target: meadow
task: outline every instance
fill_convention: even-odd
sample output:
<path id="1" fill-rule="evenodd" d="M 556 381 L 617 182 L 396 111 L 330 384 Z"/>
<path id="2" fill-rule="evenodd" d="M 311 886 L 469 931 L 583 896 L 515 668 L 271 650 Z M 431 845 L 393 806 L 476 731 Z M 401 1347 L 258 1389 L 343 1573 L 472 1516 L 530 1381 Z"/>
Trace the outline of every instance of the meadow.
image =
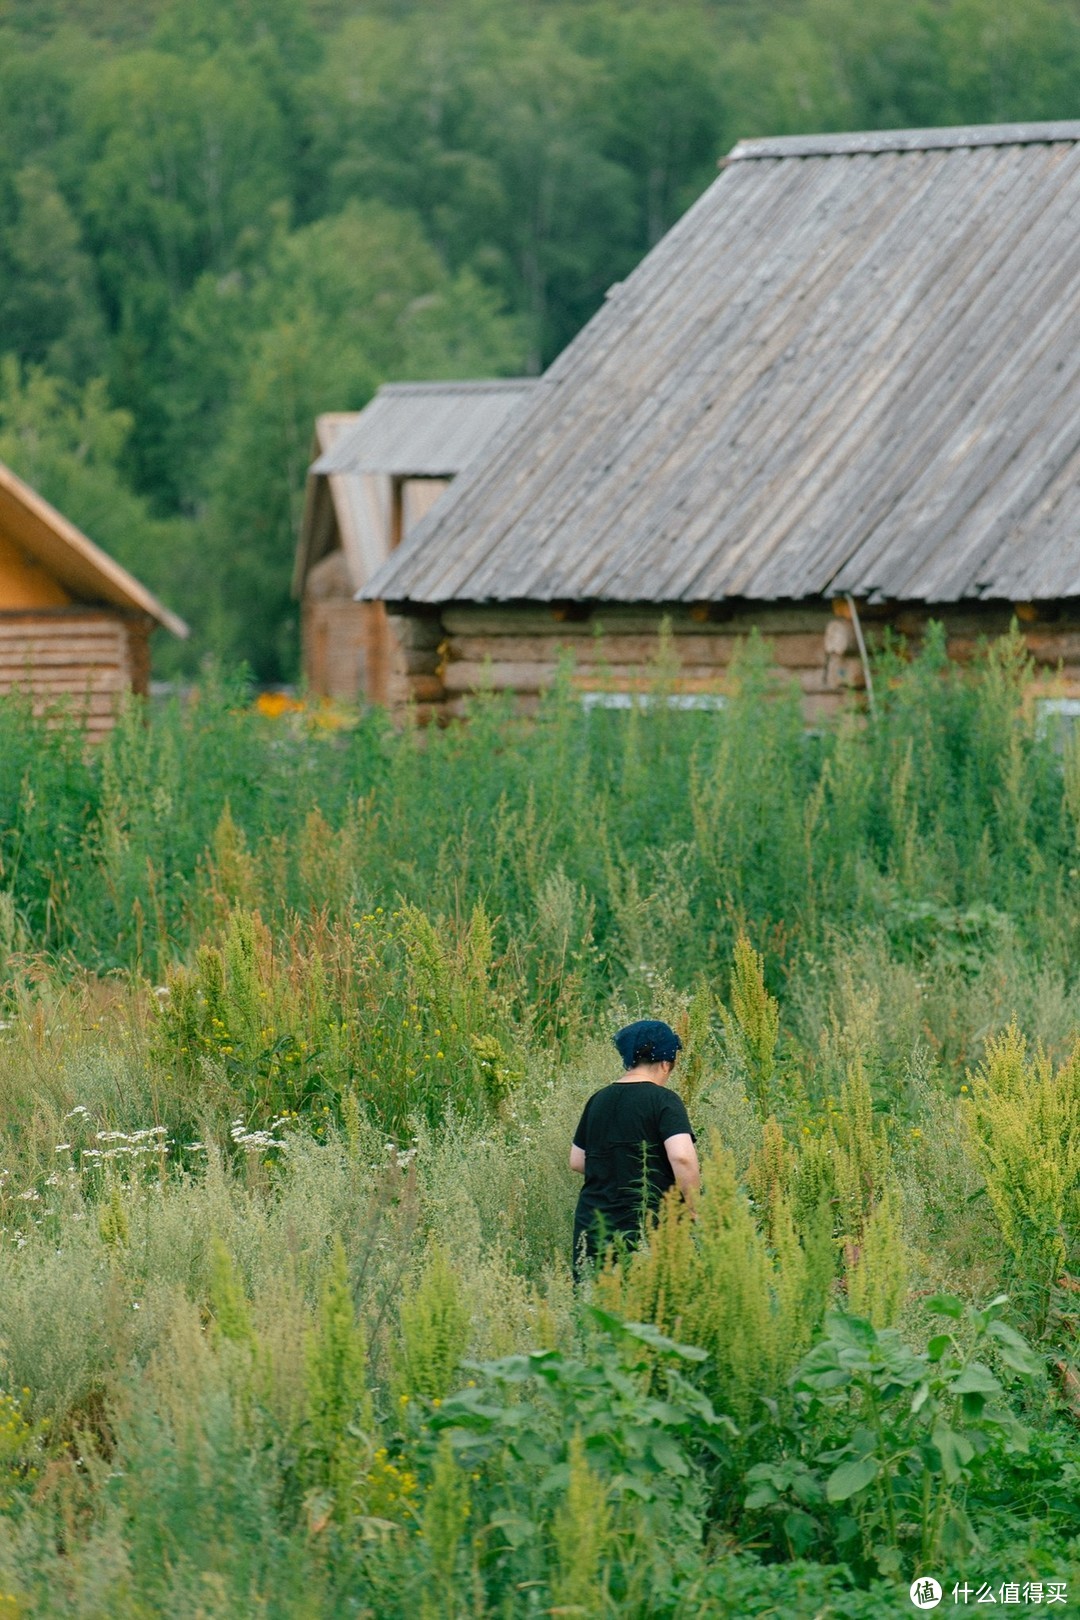
<path id="1" fill-rule="evenodd" d="M 1080 1171 L 1080 750 L 1042 719 L 1020 639 L 1008 638 L 958 670 L 934 634 L 914 661 L 884 654 L 873 721 L 854 712 L 811 732 L 759 646 L 749 648 L 722 712 L 580 710 L 567 679 L 529 723 L 482 701 L 467 726 L 428 732 L 318 710 L 263 716 L 240 682 L 207 678 L 192 701 L 125 713 L 111 741 L 87 755 L 74 716 L 36 720 L 17 699 L 0 702 L 0 1620 L 280 1617 L 872 1617 L 908 1613 L 914 1575 L 1021 1607 L 1080 1594 L 1080 1260 L 1076 1254 Z M 669 1018 L 685 1042 L 675 1077 L 704 1151 L 701 1218 L 667 1206 L 645 1244 L 573 1290 L 568 1256 L 575 1187 L 566 1153 L 584 1098 L 618 1073 L 611 1033 L 641 1014 Z"/>

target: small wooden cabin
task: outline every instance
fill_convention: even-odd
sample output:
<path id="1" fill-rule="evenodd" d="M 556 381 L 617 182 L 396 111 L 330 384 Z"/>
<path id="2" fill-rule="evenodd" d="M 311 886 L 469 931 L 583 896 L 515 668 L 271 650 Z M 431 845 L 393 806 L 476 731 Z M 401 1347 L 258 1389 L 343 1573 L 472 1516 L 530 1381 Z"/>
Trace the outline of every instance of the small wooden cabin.
<path id="1" fill-rule="evenodd" d="M 469 694 L 485 687 L 512 691 L 528 709 L 570 649 L 585 701 L 625 704 L 652 681 L 662 619 L 670 621 L 680 701 L 716 702 L 734 654 L 753 629 L 770 639 L 778 665 L 801 685 L 808 717 L 836 710 L 863 686 L 870 651 L 888 625 L 916 644 L 930 618 L 945 622 L 950 653 L 960 659 L 1018 617 L 1032 653 L 1065 697 L 1080 697 L 1080 122 L 760 139 L 737 145 L 711 187 L 625 281 L 547 372 L 497 444 L 477 460 L 375 577 L 363 595 L 386 602 L 402 637 L 440 646 L 438 690 L 426 678 L 422 695 L 435 713 L 456 714 Z"/>
<path id="2" fill-rule="evenodd" d="M 38 711 L 65 700 L 82 719 L 90 738 L 99 738 L 113 726 L 118 699 L 129 690 L 145 696 L 149 691 L 150 635 L 158 625 L 183 638 L 188 634 L 187 625 L 161 605 L 141 584 L 8 468 L 0 463 L 0 697 L 17 689 L 30 694 Z"/>
<path id="3" fill-rule="evenodd" d="M 316 421 L 315 458 L 309 472 L 292 588 L 302 604 L 301 630 L 303 674 L 310 692 L 346 701 L 400 702 L 408 691 L 422 703 L 438 692 L 436 642 L 419 627 L 406 634 L 406 645 L 390 627 L 382 603 L 357 603 L 356 596 L 432 507 L 450 483 L 490 443 L 533 385 L 527 380 L 385 384 L 362 412 L 322 414 Z"/>

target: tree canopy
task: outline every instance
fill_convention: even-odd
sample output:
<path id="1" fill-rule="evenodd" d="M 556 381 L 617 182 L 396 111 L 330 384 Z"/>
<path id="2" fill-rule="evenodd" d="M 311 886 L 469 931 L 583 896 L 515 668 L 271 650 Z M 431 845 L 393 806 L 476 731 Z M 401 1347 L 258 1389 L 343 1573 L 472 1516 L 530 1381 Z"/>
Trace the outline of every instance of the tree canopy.
<path id="1" fill-rule="evenodd" d="M 343 0 L 0 0 L 0 454 L 189 618 L 196 632 L 188 647 L 160 648 L 164 669 L 214 653 L 248 662 L 262 680 L 289 678 L 297 666 L 297 615 L 287 590 L 300 496 L 316 411 L 360 408 L 384 379 L 533 373 L 547 364 L 715 173 L 716 161 L 739 137 L 773 133 L 1077 116 L 1080 105 L 1080 0 Z"/>

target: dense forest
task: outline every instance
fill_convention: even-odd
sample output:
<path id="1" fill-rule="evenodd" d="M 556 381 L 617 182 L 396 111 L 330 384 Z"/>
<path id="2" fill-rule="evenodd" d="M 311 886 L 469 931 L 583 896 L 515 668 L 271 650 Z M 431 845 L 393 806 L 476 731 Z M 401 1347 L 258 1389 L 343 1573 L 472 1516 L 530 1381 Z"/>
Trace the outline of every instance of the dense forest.
<path id="1" fill-rule="evenodd" d="M 272 682 L 296 673 L 296 612 L 287 588 L 314 413 L 362 406 L 382 379 L 536 372 L 553 358 L 603 298 L 714 175 L 717 159 L 741 135 L 1075 116 L 1080 109 L 1080 5 L 1071 0 L 458 0 L 0 0 L 0 454 L 191 620 L 192 642 L 158 648 L 163 672 L 193 667 L 211 652 Z"/>

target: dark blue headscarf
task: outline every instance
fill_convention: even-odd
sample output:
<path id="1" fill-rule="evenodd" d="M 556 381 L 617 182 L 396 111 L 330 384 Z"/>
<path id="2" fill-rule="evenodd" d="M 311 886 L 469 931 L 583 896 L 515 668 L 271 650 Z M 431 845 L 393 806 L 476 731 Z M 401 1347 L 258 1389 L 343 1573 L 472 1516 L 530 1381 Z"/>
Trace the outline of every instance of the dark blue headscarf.
<path id="1" fill-rule="evenodd" d="M 657 1020 L 640 1020 L 623 1028 L 612 1038 L 627 1071 L 641 1064 L 661 1062 L 674 1062 L 676 1055 L 683 1047 L 680 1038 L 667 1023 Z"/>

